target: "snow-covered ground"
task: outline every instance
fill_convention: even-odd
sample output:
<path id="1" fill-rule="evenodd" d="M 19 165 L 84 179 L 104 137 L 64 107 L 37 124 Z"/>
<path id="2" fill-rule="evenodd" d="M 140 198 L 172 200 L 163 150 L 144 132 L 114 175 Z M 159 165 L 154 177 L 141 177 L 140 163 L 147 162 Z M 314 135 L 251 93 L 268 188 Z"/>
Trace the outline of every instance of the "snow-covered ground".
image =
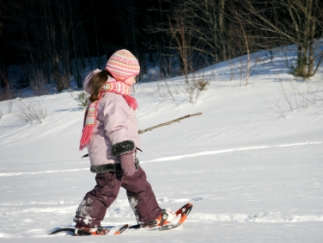
<path id="1" fill-rule="evenodd" d="M 57 227 L 73 226 L 73 217 L 78 205 L 85 193 L 94 187 L 94 175 L 89 170 L 89 161 L 80 157 L 86 152 L 77 150 L 82 127 L 83 112 L 75 100 L 79 92 L 68 92 L 37 97 L 32 97 L 0 102 L 0 196 L 0 242 L 23 242 L 229 242 L 323 242 L 323 82 L 323 71 L 321 67 L 316 76 L 307 82 L 295 81 L 284 65 L 285 59 L 277 54 L 272 61 L 265 53 L 259 53 L 253 56 L 252 71 L 248 86 L 244 86 L 245 74 L 241 75 L 240 66 L 245 64 L 240 58 L 213 66 L 205 70 L 204 75 L 211 81 L 206 91 L 202 92 L 195 104 L 187 103 L 188 94 L 174 81 L 136 84 L 135 95 L 139 104 L 137 115 L 141 130 L 189 114 L 202 112 L 202 114 L 140 135 L 144 152 L 139 154 L 141 165 L 146 171 L 161 207 L 175 210 L 189 201 L 195 205 L 184 226 L 171 231 L 159 232 L 128 231 L 119 236 L 93 237 L 71 237 L 64 234 L 48 236 L 48 232 Z M 125 223 L 135 223 L 135 219 L 126 199 L 125 192 L 121 190 L 118 199 L 108 211 L 103 225 L 121 225 Z M 18 119 L 17 113 L 21 113 L 21 102 L 34 105 L 46 112 L 47 116 L 43 122 L 28 124 Z"/>

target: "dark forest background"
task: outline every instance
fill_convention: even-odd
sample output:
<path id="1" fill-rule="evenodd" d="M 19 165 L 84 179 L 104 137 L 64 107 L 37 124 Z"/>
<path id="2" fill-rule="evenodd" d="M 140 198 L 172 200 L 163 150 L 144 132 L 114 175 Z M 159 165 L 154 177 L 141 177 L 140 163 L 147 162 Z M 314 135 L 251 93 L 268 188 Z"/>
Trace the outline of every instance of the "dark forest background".
<path id="1" fill-rule="evenodd" d="M 184 75 L 213 64 L 257 51 L 295 43 L 298 55 L 295 65 L 291 66 L 294 76 L 307 78 L 314 75 L 322 61 L 323 53 L 316 53 L 316 40 L 322 38 L 323 31 L 323 0 L 173 0 L 107 0 L 103 1 L 83 0 L 0 0 L 0 73 L 2 90 L 11 89 L 7 76 L 7 67 L 12 64 L 19 64 L 25 66 L 19 87 L 36 87 L 52 82 L 58 91 L 69 88 L 70 78 L 72 74 L 79 88 L 82 86 L 83 75 L 82 71 L 85 67 L 85 60 L 90 57 L 97 57 L 98 67 L 104 66 L 100 57 L 104 55 L 108 56 L 118 49 L 125 48 L 133 52 L 138 58 L 142 67 L 142 74 L 146 72 L 147 62 L 158 65 L 164 77 Z M 172 68 L 175 61 L 179 67 L 175 72 Z"/>

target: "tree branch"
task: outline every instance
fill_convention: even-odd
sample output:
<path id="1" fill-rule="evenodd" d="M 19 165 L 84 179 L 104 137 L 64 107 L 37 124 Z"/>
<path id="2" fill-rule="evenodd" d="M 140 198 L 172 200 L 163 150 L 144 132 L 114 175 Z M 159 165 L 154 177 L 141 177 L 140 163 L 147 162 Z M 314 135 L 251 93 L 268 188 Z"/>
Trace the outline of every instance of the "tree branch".
<path id="1" fill-rule="evenodd" d="M 145 132 L 152 131 L 154 129 L 164 126 L 169 125 L 176 122 L 180 122 L 182 120 L 193 116 L 202 115 L 202 114 L 200 111 L 199 113 L 191 114 L 175 119 L 164 123 L 158 124 L 160 125 L 153 126 L 143 130 L 139 130 L 138 133 L 139 134 L 141 134 Z"/>

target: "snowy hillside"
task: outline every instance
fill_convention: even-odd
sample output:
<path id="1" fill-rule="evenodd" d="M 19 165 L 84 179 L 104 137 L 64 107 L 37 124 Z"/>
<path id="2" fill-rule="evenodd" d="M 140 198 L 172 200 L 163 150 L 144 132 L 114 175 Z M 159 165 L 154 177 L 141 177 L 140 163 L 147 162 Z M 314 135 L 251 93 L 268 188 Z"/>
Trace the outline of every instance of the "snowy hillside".
<path id="1" fill-rule="evenodd" d="M 146 171 L 161 207 L 176 209 L 189 201 L 195 205 L 192 212 L 184 225 L 175 230 L 163 232 L 150 232 L 128 231 L 119 236 L 93 237 L 70 237 L 63 234 L 48 236 L 48 232 L 57 227 L 73 226 L 73 217 L 78 205 L 85 193 L 93 188 L 95 175 L 89 171 L 89 161 L 80 157 L 87 151 L 79 151 L 78 147 L 82 126 L 83 112 L 74 100 L 80 92 L 69 92 L 0 102 L 0 201 L 0 242 L 23 242 L 215 242 L 323 242 L 323 73 L 322 66 L 314 78 L 307 82 L 296 80 L 288 73 L 283 56 L 277 54 L 272 61 L 265 53 L 253 54 L 252 70 L 248 85 L 244 86 L 246 73 L 241 73 L 245 65 L 241 58 L 216 65 L 204 70 L 203 77 L 208 77 L 210 82 L 207 91 L 202 92 L 195 104 L 187 103 L 187 93 L 173 81 L 137 84 L 134 94 L 139 104 L 137 112 L 140 130 L 189 114 L 202 112 L 202 116 L 196 116 L 140 135 L 143 153 L 139 154 L 141 165 Z M 121 190 L 118 199 L 108 211 L 103 225 L 121 225 L 125 223 L 135 223 L 135 219 L 126 199 L 125 191 Z M 41 124 L 36 122 L 29 124 L 19 119 L 17 114 L 21 113 L 21 103 L 34 105 L 48 115 Z"/>

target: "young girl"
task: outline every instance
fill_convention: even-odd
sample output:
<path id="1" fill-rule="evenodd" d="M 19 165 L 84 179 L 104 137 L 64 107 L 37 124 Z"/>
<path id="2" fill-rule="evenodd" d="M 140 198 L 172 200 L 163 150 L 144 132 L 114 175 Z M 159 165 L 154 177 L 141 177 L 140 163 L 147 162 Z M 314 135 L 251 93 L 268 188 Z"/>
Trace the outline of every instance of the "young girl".
<path id="1" fill-rule="evenodd" d="M 131 52 L 123 49 L 116 52 L 111 56 L 106 65 L 106 69 L 102 71 L 98 69 L 91 72 L 85 79 L 83 85 L 86 92 L 90 95 L 89 99 L 90 103 L 85 113 L 84 124 L 80 145 L 80 149 L 87 147 L 91 164 L 90 168 L 92 172 L 97 173 L 95 178 L 96 182 L 94 189 L 87 193 L 79 206 L 74 219 L 76 223 L 75 231 L 75 235 L 82 235 L 84 232 L 99 235 L 104 235 L 109 231 L 101 226 L 101 222 L 104 218 L 107 208 L 113 203 L 117 196 L 121 187 L 126 189 L 127 197 L 136 217 L 137 221 L 145 227 L 149 227 L 168 223 L 167 216 L 170 215 L 168 221 L 172 217 L 172 213 L 161 209 L 158 204 L 151 186 L 147 180 L 144 170 L 140 167 L 138 159 L 136 157 L 136 153 L 140 146 L 137 123 L 135 112 L 137 105 L 136 99 L 130 96 L 131 86 L 136 82 L 136 78 L 140 71 L 139 62 Z"/>

